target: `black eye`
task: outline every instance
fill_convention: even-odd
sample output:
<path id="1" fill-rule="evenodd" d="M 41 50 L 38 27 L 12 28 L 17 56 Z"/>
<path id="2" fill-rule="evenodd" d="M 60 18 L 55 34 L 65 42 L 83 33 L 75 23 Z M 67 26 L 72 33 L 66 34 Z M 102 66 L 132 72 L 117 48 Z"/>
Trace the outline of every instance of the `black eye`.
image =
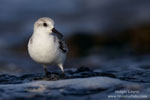
<path id="1" fill-rule="evenodd" d="M 43 23 L 43 26 L 46 27 L 48 26 L 47 23 Z"/>

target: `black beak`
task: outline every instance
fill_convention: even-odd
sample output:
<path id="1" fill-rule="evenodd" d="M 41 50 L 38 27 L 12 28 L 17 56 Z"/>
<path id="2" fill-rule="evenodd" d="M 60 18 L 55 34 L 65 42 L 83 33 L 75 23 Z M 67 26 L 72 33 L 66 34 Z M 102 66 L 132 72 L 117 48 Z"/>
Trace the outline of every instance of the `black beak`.
<path id="1" fill-rule="evenodd" d="M 61 33 L 54 28 L 53 27 L 52 32 L 57 34 L 58 35 L 62 38 L 63 36 Z"/>

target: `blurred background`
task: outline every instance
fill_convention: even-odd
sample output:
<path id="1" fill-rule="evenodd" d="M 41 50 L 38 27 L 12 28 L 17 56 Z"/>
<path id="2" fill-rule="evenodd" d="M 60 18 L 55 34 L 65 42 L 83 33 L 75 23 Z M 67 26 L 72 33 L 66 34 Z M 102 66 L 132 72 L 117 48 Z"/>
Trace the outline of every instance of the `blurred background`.
<path id="1" fill-rule="evenodd" d="M 29 38 L 32 34 L 33 30 L 33 25 L 36 20 L 41 17 L 48 17 L 52 18 L 55 22 L 55 28 L 59 31 L 64 35 L 68 45 L 69 49 L 68 57 L 65 64 L 65 69 L 69 68 L 73 68 L 82 66 L 86 66 L 95 69 L 106 70 L 110 69 L 123 70 L 129 68 L 140 68 L 141 65 L 148 65 L 148 68 L 150 68 L 150 8 L 150 0 L 86 0 L 0 0 L 0 73 L 10 74 L 14 74 L 18 75 L 28 73 L 36 73 L 44 71 L 40 65 L 35 63 L 29 56 L 27 50 L 27 45 Z M 49 67 L 49 70 L 58 70 L 58 67 Z"/>

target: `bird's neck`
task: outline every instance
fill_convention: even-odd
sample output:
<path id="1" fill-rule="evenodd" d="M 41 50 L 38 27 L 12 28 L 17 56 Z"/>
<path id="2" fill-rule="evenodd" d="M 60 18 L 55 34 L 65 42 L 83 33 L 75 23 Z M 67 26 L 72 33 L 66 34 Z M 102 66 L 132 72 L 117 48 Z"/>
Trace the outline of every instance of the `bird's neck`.
<path id="1" fill-rule="evenodd" d="M 34 35 L 42 36 L 46 36 L 50 35 L 51 32 L 48 32 L 42 29 L 37 29 L 39 30 L 34 30 L 34 34 L 33 32 Z"/>

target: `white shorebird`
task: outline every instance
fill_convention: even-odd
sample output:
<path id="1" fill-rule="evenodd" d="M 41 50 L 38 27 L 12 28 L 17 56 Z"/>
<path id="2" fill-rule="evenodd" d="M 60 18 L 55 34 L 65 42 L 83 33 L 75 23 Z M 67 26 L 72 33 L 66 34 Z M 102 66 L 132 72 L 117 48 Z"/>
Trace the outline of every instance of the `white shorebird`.
<path id="1" fill-rule="evenodd" d="M 54 22 L 51 18 L 45 17 L 44 17 L 37 20 L 34 25 L 34 30 L 32 35 L 30 39 L 29 38 L 28 46 L 28 50 L 29 54 L 34 61 L 43 65 L 43 66 L 46 76 L 48 75 L 47 66 L 50 65 L 57 65 L 61 70 L 64 75 L 64 73 L 63 64 L 66 58 L 66 57 L 68 50 L 67 46 L 63 38 L 63 35 L 54 28 Z"/>

